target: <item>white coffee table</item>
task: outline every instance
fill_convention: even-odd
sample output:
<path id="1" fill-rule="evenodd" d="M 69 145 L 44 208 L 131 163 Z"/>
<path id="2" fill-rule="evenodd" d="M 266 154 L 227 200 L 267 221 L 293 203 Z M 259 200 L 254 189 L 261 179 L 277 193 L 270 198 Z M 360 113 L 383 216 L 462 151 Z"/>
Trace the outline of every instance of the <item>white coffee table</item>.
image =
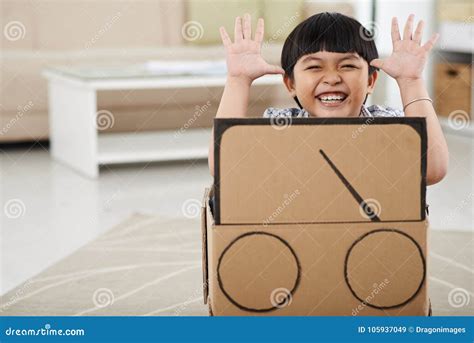
<path id="1" fill-rule="evenodd" d="M 48 79 L 48 92 L 50 135 L 50 150 L 53 158 L 92 178 L 99 177 L 99 165 L 190 159 L 207 159 L 211 128 L 166 130 L 151 132 L 115 133 L 99 133 L 97 122 L 97 92 L 103 90 L 162 89 L 211 87 L 224 87 L 226 75 L 206 75 L 198 76 L 184 75 L 165 76 L 153 74 L 138 65 L 108 68 L 86 67 L 58 67 L 45 69 L 42 74 Z M 282 80 L 280 75 L 269 75 L 255 81 L 253 85 L 282 85 Z"/>

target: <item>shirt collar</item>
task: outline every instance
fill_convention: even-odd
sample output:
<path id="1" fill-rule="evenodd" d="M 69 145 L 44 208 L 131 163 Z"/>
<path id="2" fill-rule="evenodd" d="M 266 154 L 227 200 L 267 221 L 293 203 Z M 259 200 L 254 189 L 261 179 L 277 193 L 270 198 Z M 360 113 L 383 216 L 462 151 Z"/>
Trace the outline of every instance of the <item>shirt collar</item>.
<path id="1" fill-rule="evenodd" d="M 363 117 L 372 117 L 372 115 L 366 106 L 363 104 L 361 108 L 360 116 Z"/>
<path id="2" fill-rule="evenodd" d="M 361 110 L 359 116 L 362 117 L 372 117 L 372 115 L 370 111 L 368 109 L 366 105 L 365 107 L 364 103 L 361 107 Z M 300 116 L 303 117 L 309 117 L 309 113 L 304 109 L 301 109 L 300 112 Z"/>

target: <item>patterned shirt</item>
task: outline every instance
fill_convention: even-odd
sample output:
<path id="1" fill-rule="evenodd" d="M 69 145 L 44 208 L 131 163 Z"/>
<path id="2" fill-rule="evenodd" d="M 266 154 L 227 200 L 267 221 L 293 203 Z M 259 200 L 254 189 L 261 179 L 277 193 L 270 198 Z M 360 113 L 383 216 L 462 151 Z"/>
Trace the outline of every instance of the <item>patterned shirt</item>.
<path id="1" fill-rule="evenodd" d="M 377 105 L 373 105 L 369 106 L 362 105 L 361 111 L 359 116 L 366 117 L 404 117 L 404 111 L 390 107 L 385 107 Z M 292 108 L 277 108 L 269 107 L 264 112 L 263 117 L 267 118 L 276 117 L 309 117 L 309 113 L 304 109 Z"/>

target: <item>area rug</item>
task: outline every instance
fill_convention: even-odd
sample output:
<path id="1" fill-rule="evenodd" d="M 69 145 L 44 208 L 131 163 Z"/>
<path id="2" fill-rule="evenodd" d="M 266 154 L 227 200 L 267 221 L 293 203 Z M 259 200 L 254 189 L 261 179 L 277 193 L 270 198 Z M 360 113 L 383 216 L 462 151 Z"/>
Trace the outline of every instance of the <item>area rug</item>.
<path id="1" fill-rule="evenodd" d="M 208 311 L 202 297 L 201 244 L 200 224 L 198 219 L 164 218 L 137 214 L 127 220 L 29 280 L 4 295 L 0 299 L 0 315 L 59 316 L 152 316 L 157 315 L 180 316 L 208 316 Z M 474 239 L 473 233 L 432 231 L 430 241 L 429 286 L 433 315 L 474 315 L 474 274 L 473 263 Z"/>
<path id="2" fill-rule="evenodd" d="M 134 315 L 207 315 L 208 311 L 202 300 L 201 235 L 200 221 L 196 219 L 178 219 L 154 217 L 145 215 L 135 215 L 127 220 L 29 280 L 20 285 L 0 298 L 0 315 L 62 316 L 91 315 L 123 316 Z"/>

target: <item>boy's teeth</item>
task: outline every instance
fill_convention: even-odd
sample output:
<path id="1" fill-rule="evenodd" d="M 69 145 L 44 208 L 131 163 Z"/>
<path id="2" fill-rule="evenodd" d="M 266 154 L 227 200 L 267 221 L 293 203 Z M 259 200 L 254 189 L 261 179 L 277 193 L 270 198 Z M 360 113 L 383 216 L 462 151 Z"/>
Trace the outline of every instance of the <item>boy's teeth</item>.
<path id="1" fill-rule="evenodd" d="M 342 93 L 326 93 L 326 95 L 324 95 L 318 96 L 318 99 L 324 104 L 330 105 L 331 104 L 337 104 L 342 103 L 346 98 L 348 96 Z"/>
<path id="2" fill-rule="evenodd" d="M 320 97 L 320 99 L 325 101 L 336 100 L 341 100 L 345 97 L 341 96 L 324 96 Z"/>

